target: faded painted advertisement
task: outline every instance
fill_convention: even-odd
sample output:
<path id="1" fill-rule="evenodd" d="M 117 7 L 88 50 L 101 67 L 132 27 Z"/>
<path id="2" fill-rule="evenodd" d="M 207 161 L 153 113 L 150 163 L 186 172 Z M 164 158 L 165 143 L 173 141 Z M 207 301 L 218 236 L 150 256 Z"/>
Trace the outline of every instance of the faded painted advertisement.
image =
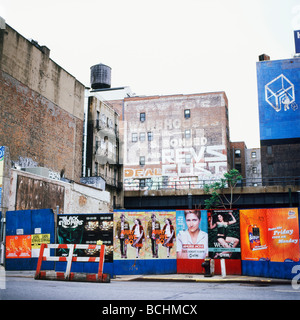
<path id="1" fill-rule="evenodd" d="M 206 180 L 212 180 L 220 178 L 227 170 L 227 147 L 225 106 L 221 107 L 221 101 L 216 101 L 211 98 L 206 98 L 206 104 L 197 96 L 187 101 L 170 100 L 148 103 L 143 106 L 129 107 L 128 112 L 130 121 L 126 120 L 124 124 L 125 143 L 124 148 L 124 182 L 125 190 L 136 190 L 140 189 L 151 190 L 170 188 L 183 189 L 202 188 Z"/>

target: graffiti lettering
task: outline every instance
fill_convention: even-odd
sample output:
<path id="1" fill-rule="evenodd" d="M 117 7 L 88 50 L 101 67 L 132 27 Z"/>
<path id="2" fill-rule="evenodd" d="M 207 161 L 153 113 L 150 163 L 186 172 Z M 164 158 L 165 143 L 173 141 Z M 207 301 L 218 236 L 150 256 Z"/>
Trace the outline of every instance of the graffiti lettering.
<path id="1" fill-rule="evenodd" d="M 192 157 L 190 158 L 197 163 L 202 161 L 207 162 L 219 162 L 219 161 L 223 162 L 227 160 L 226 154 L 222 153 L 226 150 L 224 145 L 219 145 L 215 146 L 204 146 L 200 147 L 198 154 L 193 147 L 189 148 L 179 148 L 175 150 L 173 149 L 162 149 L 162 164 L 171 163 L 185 163 L 187 154 Z M 210 157 L 205 157 L 205 151 L 207 155 L 210 155 Z"/>

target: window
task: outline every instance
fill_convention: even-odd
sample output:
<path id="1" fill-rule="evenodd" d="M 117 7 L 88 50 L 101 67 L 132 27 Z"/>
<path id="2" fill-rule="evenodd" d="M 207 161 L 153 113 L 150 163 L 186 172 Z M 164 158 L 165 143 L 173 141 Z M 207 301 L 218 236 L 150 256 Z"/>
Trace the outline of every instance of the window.
<path id="1" fill-rule="evenodd" d="M 185 109 L 184 111 L 184 115 L 185 119 L 191 118 L 190 117 L 190 109 Z"/>
<path id="2" fill-rule="evenodd" d="M 101 112 L 97 111 L 96 120 L 96 127 L 99 131 L 100 127 L 100 113 Z"/>
<path id="3" fill-rule="evenodd" d="M 132 142 L 137 142 L 138 140 L 138 134 L 136 133 L 132 133 Z"/>
<path id="4" fill-rule="evenodd" d="M 95 162 L 95 171 L 94 175 L 97 176 L 98 176 L 98 162 Z"/>
<path id="5" fill-rule="evenodd" d="M 140 135 L 139 139 L 141 140 L 139 141 L 145 141 L 145 132 L 141 132 Z"/>
<path id="6" fill-rule="evenodd" d="M 251 152 L 251 158 L 256 158 L 256 152 L 254 151 L 255 152 Z"/>
<path id="7" fill-rule="evenodd" d="M 273 174 L 274 170 L 273 168 L 273 164 L 268 164 L 268 174 Z"/>
<path id="8" fill-rule="evenodd" d="M 185 163 L 187 164 L 191 164 L 191 154 L 185 154 Z"/>
<path id="9" fill-rule="evenodd" d="M 235 165 L 235 169 L 239 171 L 240 174 L 242 171 L 242 165 L 237 163 Z"/>
<path id="10" fill-rule="evenodd" d="M 148 141 L 152 141 L 153 139 L 153 132 L 148 132 Z"/>
<path id="11" fill-rule="evenodd" d="M 146 120 L 146 117 L 145 113 L 140 113 L 140 121 L 143 122 Z"/>
<path id="12" fill-rule="evenodd" d="M 267 146 L 267 153 L 268 155 L 272 155 L 272 146 Z"/>
<path id="13" fill-rule="evenodd" d="M 257 173 L 257 167 L 252 167 L 252 173 L 255 174 Z"/>
<path id="14" fill-rule="evenodd" d="M 140 179 L 139 182 L 139 187 L 141 188 L 145 188 L 146 184 L 145 182 L 147 181 L 144 179 Z"/>
<path id="15" fill-rule="evenodd" d="M 140 164 L 141 166 L 145 165 L 145 156 L 140 156 Z"/>
<path id="16" fill-rule="evenodd" d="M 189 129 L 185 130 L 185 137 L 186 139 L 190 139 L 191 137 L 191 131 L 192 130 Z"/>
<path id="17" fill-rule="evenodd" d="M 235 158 L 241 158 L 241 150 L 240 149 L 236 149 L 234 152 L 235 154 Z"/>

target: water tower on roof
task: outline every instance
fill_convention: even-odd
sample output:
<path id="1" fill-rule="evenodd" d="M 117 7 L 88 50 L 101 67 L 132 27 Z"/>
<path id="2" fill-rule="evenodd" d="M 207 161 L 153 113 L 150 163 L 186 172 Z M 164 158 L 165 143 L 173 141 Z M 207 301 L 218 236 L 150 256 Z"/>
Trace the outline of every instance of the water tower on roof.
<path id="1" fill-rule="evenodd" d="M 93 89 L 99 89 L 110 88 L 111 86 L 111 68 L 108 66 L 101 63 L 91 67 L 91 78 L 90 76 L 92 90 Z"/>

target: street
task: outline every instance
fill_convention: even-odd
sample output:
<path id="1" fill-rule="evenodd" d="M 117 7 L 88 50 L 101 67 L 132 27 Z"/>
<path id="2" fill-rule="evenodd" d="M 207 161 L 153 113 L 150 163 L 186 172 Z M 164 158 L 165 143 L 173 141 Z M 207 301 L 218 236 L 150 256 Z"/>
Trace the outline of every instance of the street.
<path id="1" fill-rule="evenodd" d="M 150 301 L 159 300 L 171 301 L 190 300 L 188 301 L 197 300 L 300 300 L 300 289 L 293 289 L 290 284 L 258 284 L 236 283 L 210 283 L 188 282 L 128 281 L 121 281 L 113 280 L 109 283 L 105 283 L 75 282 L 43 280 L 35 280 L 31 277 L 9 276 L 6 278 L 5 289 L 0 289 L 0 300 L 102 300 L 106 301 L 123 300 L 146 300 Z"/>

